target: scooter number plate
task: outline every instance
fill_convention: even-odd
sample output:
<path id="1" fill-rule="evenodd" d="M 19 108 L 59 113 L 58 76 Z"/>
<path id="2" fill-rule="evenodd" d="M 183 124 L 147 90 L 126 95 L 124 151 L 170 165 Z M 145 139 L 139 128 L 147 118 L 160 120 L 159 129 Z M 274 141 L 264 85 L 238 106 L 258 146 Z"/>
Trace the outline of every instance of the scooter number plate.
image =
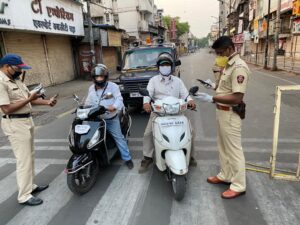
<path id="1" fill-rule="evenodd" d="M 161 126 L 164 127 L 176 126 L 180 126 L 184 124 L 184 121 L 178 120 L 174 120 L 176 121 L 168 121 L 160 123 Z"/>
<path id="2" fill-rule="evenodd" d="M 88 133 L 89 129 L 90 131 L 90 126 L 88 125 L 76 125 L 75 128 L 75 133 L 80 134 L 84 134 Z"/>
<path id="3" fill-rule="evenodd" d="M 133 98 L 143 97 L 140 93 L 136 92 L 132 92 L 134 93 L 130 93 L 130 97 Z"/>

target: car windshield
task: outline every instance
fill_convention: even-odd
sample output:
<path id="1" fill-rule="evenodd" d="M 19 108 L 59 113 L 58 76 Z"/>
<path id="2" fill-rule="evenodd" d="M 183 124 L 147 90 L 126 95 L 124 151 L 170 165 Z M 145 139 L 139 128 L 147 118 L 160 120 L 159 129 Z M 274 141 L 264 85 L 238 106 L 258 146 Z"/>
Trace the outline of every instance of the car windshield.
<path id="1" fill-rule="evenodd" d="M 172 54 L 171 48 L 148 48 L 150 49 L 134 50 L 126 52 L 123 69 L 125 70 L 132 69 L 143 69 L 156 66 L 156 61 L 159 55 L 164 52 L 168 52 L 168 53 Z"/>

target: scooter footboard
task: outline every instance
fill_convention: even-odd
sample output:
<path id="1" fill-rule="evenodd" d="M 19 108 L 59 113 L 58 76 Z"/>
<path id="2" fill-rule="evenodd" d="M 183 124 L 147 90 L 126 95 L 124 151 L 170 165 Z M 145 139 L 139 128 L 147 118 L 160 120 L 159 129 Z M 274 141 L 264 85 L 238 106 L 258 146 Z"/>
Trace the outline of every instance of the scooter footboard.
<path id="1" fill-rule="evenodd" d="M 188 172 L 188 168 L 186 160 L 186 157 L 183 150 L 175 150 L 177 151 L 168 150 L 165 154 L 165 161 L 170 170 L 175 174 L 179 175 L 183 175 L 187 173 Z"/>

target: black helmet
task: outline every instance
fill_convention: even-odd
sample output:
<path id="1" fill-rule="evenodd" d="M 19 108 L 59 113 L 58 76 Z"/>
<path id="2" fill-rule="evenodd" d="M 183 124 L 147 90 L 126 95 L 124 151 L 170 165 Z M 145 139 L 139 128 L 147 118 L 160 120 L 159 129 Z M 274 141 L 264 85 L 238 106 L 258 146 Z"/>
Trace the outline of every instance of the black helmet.
<path id="1" fill-rule="evenodd" d="M 101 87 L 105 85 L 108 79 L 109 73 L 107 67 L 103 64 L 97 64 L 93 69 L 91 74 L 94 81 L 96 85 Z M 97 76 L 104 76 L 105 78 L 105 79 L 101 81 L 98 81 L 94 78 Z"/>
<path id="2" fill-rule="evenodd" d="M 167 64 L 172 66 L 173 69 L 174 64 L 174 60 L 171 54 L 167 52 L 164 52 L 160 54 L 157 59 L 157 67 L 158 67 L 163 64 Z"/>

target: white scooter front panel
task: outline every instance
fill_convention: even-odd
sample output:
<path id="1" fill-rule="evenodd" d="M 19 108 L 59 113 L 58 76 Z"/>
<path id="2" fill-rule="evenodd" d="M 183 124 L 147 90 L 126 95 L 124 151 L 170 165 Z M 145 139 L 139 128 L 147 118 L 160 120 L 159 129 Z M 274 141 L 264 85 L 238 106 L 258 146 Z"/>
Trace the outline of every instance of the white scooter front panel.
<path id="1" fill-rule="evenodd" d="M 184 148 L 186 151 L 185 159 L 186 161 L 185 165 L 189 164 L 191 145 L 191 129 L 189 121 L 184 115 L 178 115 L 176 116 L 172 116 L 156 117 L 152 125 L 153 127 L 153 135 L 154 139 L 155 151 L 156 162 L 158 169 L 162 171 L 166 170 L 166 162 L 162 155 L 162 151 L 179 151 L 183 152 Z M 167 165 L 171 168 L 177 168 L 178 166 Z M 184 166 L 185 168 L 178 169 L 185 171 L 187 166 Z M 179 160 L 171 160 L 174 162 Z M 182 154 L 180 157 L 182 158 Z M 182 165 L 182 163 L 179 164 Z"/>

